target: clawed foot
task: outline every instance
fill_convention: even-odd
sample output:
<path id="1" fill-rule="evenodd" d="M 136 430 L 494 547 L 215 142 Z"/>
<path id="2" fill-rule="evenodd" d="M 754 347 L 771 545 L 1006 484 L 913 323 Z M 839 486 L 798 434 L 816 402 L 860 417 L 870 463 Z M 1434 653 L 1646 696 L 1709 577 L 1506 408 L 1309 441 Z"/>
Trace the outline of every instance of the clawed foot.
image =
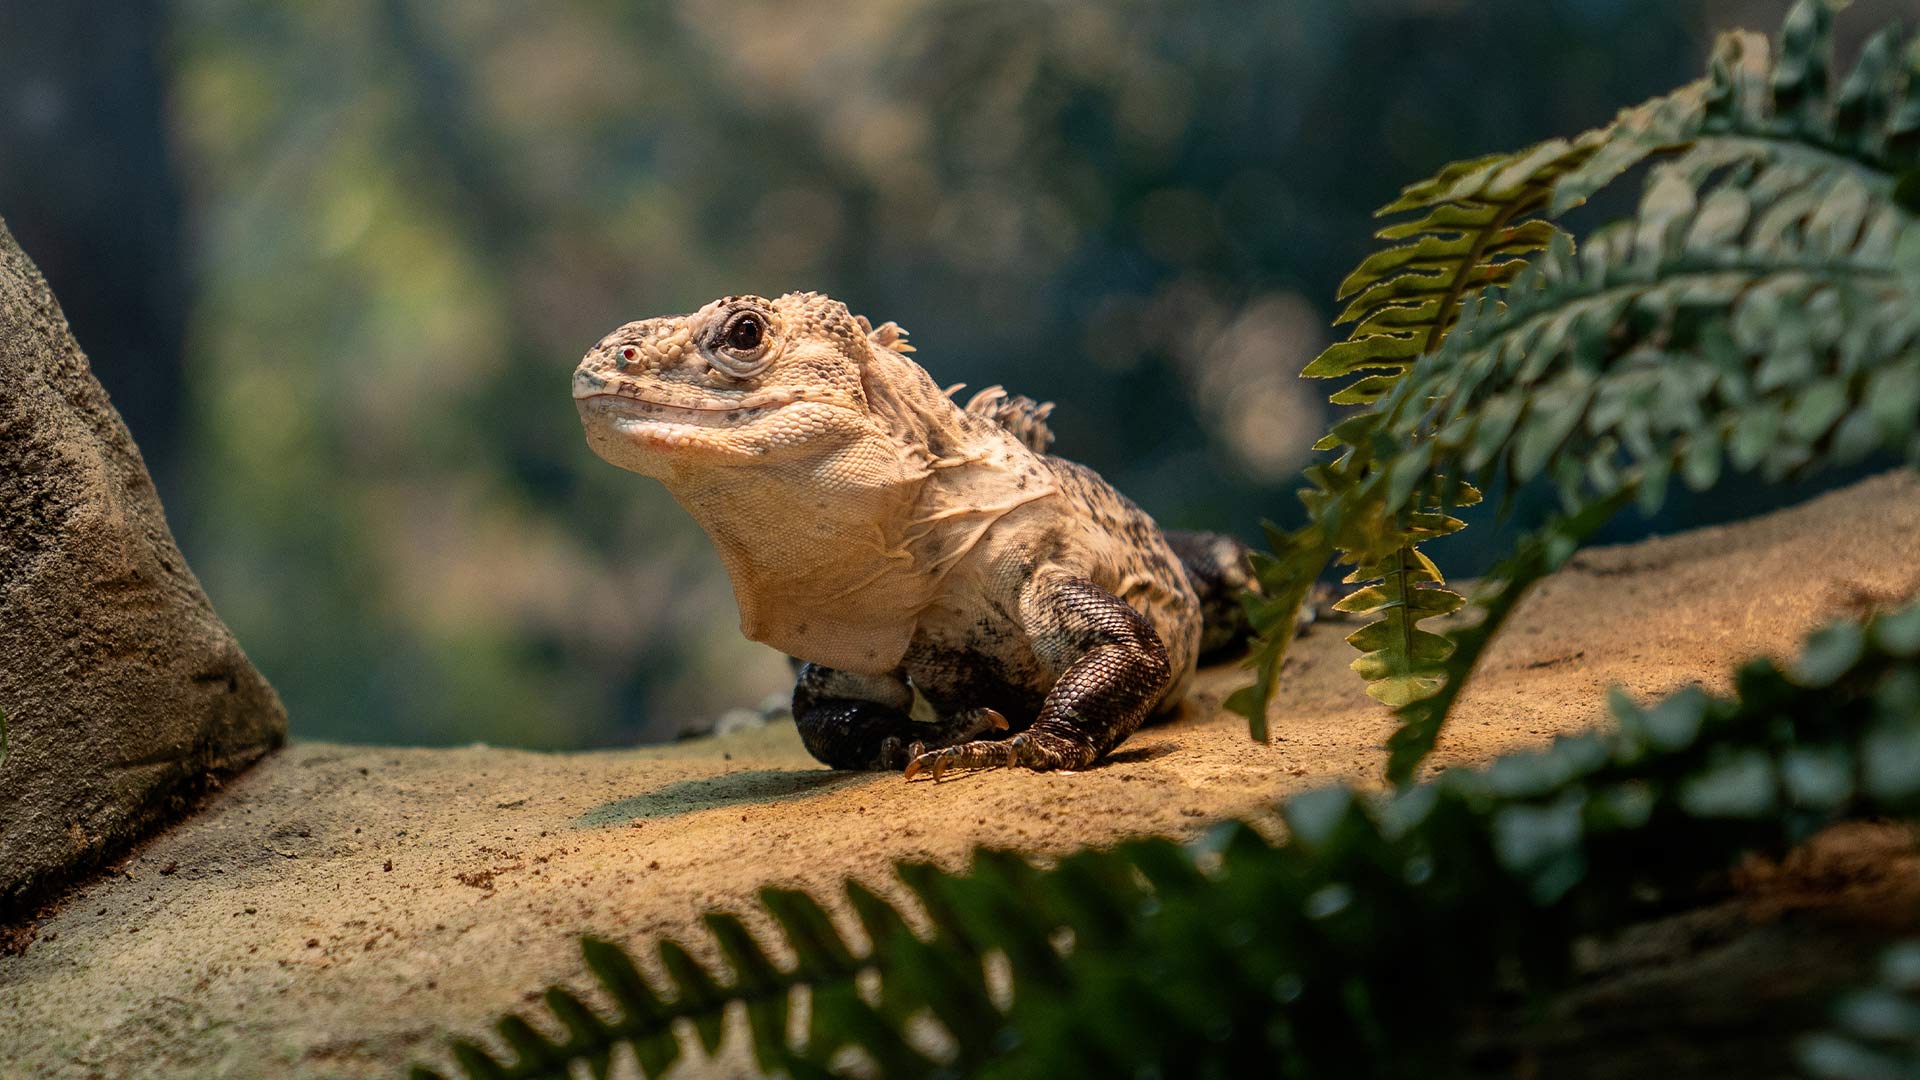
<path id="1" fill-rule="evenodd" d="M 1079 768 L 1089 763 L 1095 755 L 1091 747 L 1084 747 L 1054 735 L 1030 730 L 1008 739 L 996 741 L 978 740 L 938 749 L 914 753 L 905 768 L 903 778 L 911 780 L 924 771 L 936 782 L 950 769 L 981 769 L 1019 766 L 1039 771 Z"/>
<path id="2" fill-rule="evenodd" d="M 1025 738 L 1024 734 L 1005 741 L 974 741 L 932 751 L 914 754 L 904 768 L 904 778 L 910 780 L 924 771 L 929 772 L 933 780 L 939 781 L 949 768 L 982 768 L 1005 767 L 1015 764 L 1015 744 Z"/>
<path id="3" fill-rule="evenodd" d="M 914 762 L 934 750 L 967 743 L 991 732 L 1006 732 L 1011 728 L 1007 719 L 996 710 L 982 707 L 957 714 L 938 725 L 913 724 L 917 728 L 930 728 L 930 739 L 908 741 L 898 737 L 888 737 L 882 744 L 879 767 L 894 769 L 905 767 L 911 771 Z"/>

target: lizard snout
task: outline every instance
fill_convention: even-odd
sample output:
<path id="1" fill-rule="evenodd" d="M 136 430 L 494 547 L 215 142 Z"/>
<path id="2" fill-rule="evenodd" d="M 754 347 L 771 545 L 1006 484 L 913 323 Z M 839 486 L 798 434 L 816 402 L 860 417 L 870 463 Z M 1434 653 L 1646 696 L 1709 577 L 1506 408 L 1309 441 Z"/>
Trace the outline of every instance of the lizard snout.
<path id="1" fill-rule="evenodd" d="M 662 356 L 649 343 L 645 324 L 631 324 L 611 334 L 587 353 L 575 370 L 573 378 L 573 389 L 575 398 L 584 398 L 604 391 L 608 384 L 624 375 L 635 374 L 658 367 Z"/>
<path id="2" fill-rule="evenodd" d="M 573 373 L 572 382 L 573 397 L 577 400 L 587 398 L 605 392 L 609 382 L 607 375 L 603 372 L 595 369 L 590 362 L 584 361 Z"/>

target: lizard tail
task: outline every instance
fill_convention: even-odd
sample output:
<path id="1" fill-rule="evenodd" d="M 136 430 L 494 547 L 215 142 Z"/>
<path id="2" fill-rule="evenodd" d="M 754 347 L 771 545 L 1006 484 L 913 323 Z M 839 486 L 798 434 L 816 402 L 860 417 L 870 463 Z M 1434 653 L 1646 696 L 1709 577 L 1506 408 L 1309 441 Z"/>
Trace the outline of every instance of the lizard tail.
<path id="1" fill-rule="evenodd" d="M 1237 658 L 1251 637 L 1251 624 L 1240 596 L 1250 588 L 1258 589 L 1251 571 L 1248 547 L 1237 539 L 1223 534 L 1168 529 L 1163 535 L 1179 559 L 1200 602 L 1203 626 L 1199 657 L 1201 665 Z"/>

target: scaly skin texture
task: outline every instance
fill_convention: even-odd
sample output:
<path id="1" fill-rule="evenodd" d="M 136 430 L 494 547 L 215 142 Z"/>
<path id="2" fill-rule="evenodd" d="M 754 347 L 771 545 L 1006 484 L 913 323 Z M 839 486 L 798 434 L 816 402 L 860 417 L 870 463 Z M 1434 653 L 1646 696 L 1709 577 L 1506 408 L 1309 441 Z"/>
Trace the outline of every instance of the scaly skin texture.
<path id="1" fill-rule="evenodd" d="M 1082 768 L 1108 752 L 1150 717 L 1178 707 L 1201 653 L 1231 649 L 1247 630 L 1235 597 L 1248 581 L 1245 547 L 1222 536 L 1162 533 L 1147 515 L 1085 467 L 1046 454 L 1048 406 L 990 388 L 961 408 L 909 357 L 904 331 L 890 323 L 875 327 L 826 296 L 807 294 L 719 299 L 693 314 L 629 322 L 595 345 L 574 372 L 574 394 L 591 448 L 610 463 L 661 480 L 713 539 L 733 584 L 744 634 L 803 661 L 793 698 L 796 723 L 809 751 L 834 768 L 904 768 L 908 776 L 960 767 Z M 939 719 L 926 723 L 910 716 L 916 691 Z"/>

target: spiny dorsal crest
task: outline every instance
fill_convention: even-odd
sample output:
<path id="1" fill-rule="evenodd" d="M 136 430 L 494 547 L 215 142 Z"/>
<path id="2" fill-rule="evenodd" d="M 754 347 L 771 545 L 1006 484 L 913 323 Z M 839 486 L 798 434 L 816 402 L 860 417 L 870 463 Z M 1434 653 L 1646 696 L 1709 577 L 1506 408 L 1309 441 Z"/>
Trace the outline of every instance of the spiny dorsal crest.
<path id="1" fill-rule="evenodd" d="M 1053 402 L 1041 403 L 1023 395 L 1010 395 L 1003 387 L 996 385 L 984 389 L 974 395 L 964 407 L 966 412 L 994 420 L 1036 453 L 1046 453 L 1055 438 L 1046 420 L 1054 409 Z M 954 386 L 949 393 L 959 390 L 961 386 Z"/>
<path id="2" fill-rule="evenodd" d="M 889 349 L 902 354 L 914 352 L 916 348 L 907 342 L 908 332 L 893 321 L 885 322 L 876 328 L 865 315 L 856 315 L 854 319 L 861 330 L 876 347 Z"/>

